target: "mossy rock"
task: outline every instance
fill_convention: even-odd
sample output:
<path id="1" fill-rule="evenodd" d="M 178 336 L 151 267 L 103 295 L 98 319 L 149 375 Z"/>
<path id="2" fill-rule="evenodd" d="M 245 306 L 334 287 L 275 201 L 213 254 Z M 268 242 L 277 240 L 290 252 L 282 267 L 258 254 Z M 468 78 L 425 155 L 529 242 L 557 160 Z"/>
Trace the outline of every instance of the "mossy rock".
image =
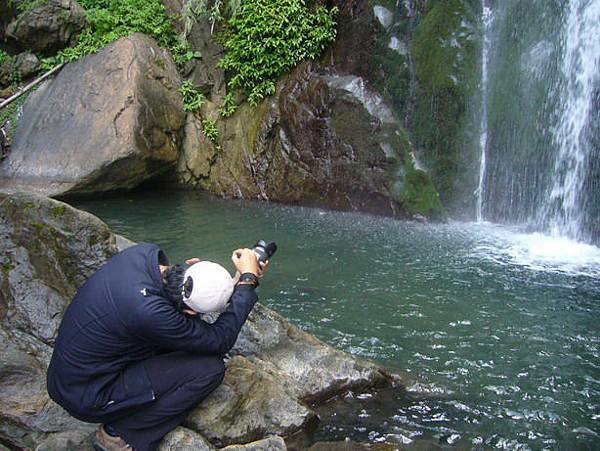
<path id="1" fill-rule="evenodd" d="M 479 148 L 466 138 L 466 130 L 476 126 L 474 106 L 470 104 L 477 89 L 479 70 L 479 46 L 476 13 L 471 2 L 464 0 L 448 0 L 429 3 L 416 29 L 413 52 L 417 80 L 413 134 L 417 147 L 423 150 L 426 164 L 431 168 L 433 178 L 444 205 L 455 210 L 467 208 L 474 200 L 472 194 L 475 190 L 479 155 Z"/>

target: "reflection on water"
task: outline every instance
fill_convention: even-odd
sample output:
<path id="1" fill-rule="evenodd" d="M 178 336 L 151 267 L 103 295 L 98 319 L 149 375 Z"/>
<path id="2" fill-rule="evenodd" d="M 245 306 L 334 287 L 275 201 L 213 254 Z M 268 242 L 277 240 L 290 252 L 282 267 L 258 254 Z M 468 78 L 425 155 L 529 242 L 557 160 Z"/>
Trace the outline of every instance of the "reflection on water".
<path id="1" fill-rule="evenodd" d="M 364 215 L 236 201 L 225 201 L 191 193 L 145 193 L 107 200 L 90 201 L 77 205 L 100 216 L 116 231 L 138 241 L 157 241 L 176 262 L 192 256 L 218 261 L 232 268 L 229 258 L 232 248 L 251 245 L 259 238 L 277 241 L 280 248 L 261 287 L 260 300 L 304 329 L 353 354 L 378 360 L 391 369 L 412 375 L 418 382 L 408 387 L 408 393 L 387 392 L 374 396 L 357 392 L 324 408 L 320 438 L 386 441 L 414 446 L 428 442 L 468 449 L 474 446 L 514 449 L 593 449 L 600 441 L 600 281 L 600 249 L 484 224 L 423 225 Z"/>

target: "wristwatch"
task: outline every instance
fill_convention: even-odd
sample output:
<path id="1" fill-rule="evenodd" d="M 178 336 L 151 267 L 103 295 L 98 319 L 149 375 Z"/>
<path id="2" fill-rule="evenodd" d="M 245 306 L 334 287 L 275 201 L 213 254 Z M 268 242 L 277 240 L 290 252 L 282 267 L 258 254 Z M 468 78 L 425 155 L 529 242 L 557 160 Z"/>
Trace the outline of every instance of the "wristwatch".
<path id="1" fill-rule="evenodd" d="M 246 273 L 241 274 L 238 281 L 238 286 L 239 284 L 250 285 L 256 287 L 259 285 L 259 281 L 257 276 L 254 274 L 250 272 L 246 272 Z"/>

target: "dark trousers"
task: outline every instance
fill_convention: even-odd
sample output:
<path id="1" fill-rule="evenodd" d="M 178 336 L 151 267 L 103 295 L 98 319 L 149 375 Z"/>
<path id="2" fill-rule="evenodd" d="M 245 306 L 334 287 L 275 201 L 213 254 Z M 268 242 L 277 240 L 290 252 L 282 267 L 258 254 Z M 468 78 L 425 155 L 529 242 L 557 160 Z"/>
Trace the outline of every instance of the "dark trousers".
<path id="1" fill-rule="evenodd" d="M 222 356 L 195 355 L 183 352 L 175 352 L 156 356 L 143 362 L 152 384 L 156 399 L 152 402 L 139 407 L 133 411 L 128 412 L 123 416 L 116 414 L 117 419 L 108 423 L 120 436 L 137 451 L 153 450 L 166 434 L 180 424 L 194 407 L 216 389 L 223 379 L 225 368 Z"/>

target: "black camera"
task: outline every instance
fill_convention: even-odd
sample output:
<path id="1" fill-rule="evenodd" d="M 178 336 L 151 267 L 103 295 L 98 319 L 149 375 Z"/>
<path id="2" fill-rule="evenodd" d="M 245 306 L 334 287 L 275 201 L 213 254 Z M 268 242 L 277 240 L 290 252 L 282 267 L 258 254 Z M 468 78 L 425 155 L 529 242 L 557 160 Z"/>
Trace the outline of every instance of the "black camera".
<path id="1" fill-rule="evenodd" d="M 257 256 L 259 262 L 265 262 L 269 260 L 277 250 L 277 246 L 275 242 L 271 242 L 267 244 L 264 240 L 260 240 L 254 245 L 253 250 Z"/>

